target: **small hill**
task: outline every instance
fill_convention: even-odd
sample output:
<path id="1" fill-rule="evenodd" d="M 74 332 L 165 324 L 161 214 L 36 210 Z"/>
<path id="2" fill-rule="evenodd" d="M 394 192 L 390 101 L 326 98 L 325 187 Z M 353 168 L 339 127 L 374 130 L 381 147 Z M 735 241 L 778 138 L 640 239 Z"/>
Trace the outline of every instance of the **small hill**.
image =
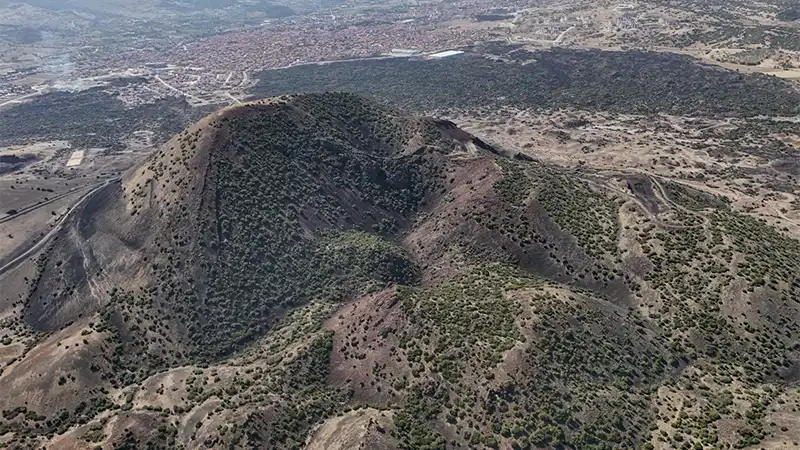
<path id="1" fill-rule="evenodd" d="M 178 361 L 201 358 L 211 360 L 232 354 L 264 334 L 285 311 L 315 299 L 341 300 L 358 293 L 365 286 L 412 282 L 419 272 L 407 255 L 382 238 L 408 228 L 410 219 L 428 199 L 437 196 L 437 181 L 445 157 L 456 150 L 465 151 L 473 138 L 465 134 L 463 142 L 450 138 L 450 126 L 432 120 L 395 117 L 360 99 L 346 95 L 318 95 L 269 100 L 228 109 L 207 117 L 169 142 L 142 167 L 128 173 L 121 182 L 90 200 L 40 265 L 40 281 L 32 289 L 26 309 L 26 321 L 39 331 L 52 331 L 80 318 L 88 308 L 101 307 L 108 323 L 124 312 L 168 319 L 158 325 L 160 338 L 175 340 L 169 345 L 124 351 L 139 358 L 156 352 L 155 366 L 163 367 L 165 351 Z"/>
<path id="2" fill-rule="evenodd" d="M 791 422 L 799 401 L 800 244 L 764 223 L 732 209 L 725 199 L 658 176 L 575 172 L 508 155 L 446 121 L 407 117 L 350 94 L 327 93 L 279 97 L 220 110 L 177 135 L 149 160 L 85 202 L 27 272 L 17 316 L 6 319 L 0 391 L 13 393 L 0 399 L 0 437 L 17 448 L 370 448 L 382 449 L 509 448 L 742 448 L 759 444 L 773 448 L 797 438 Z"/>

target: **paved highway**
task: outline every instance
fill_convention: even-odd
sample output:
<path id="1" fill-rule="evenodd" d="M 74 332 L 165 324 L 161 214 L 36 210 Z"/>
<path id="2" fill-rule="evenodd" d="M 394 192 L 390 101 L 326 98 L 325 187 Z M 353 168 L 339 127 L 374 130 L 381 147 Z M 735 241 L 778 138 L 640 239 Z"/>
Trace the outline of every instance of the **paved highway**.
<path id="1" fill-rule="evenodd" d="M 57 195 L 45 201 L 28 206 L 18 210 L 14 215 L 7 215 L 1 218 L 0 219 L 0 224 L 1 224 L 19 217 L 30 212 L 47 205 L 59 200 L 67 196 L 82 190 L 96 187 L 107 184 L 105 182 L 96 184 L 82 186 L 71 189 L 66 192 Z"/>
<path id="2" fill-rule="evenodd" d="M 0 277 L 18 266 L 28 258 L 33 255 L 45 246 L 50 239 L 58 233 L 61 227 L 69 217 L 78 207 L 95 193 L 112 183 L 118 182 L 121 178 L 113 178 L 106 181 L 100 185 L 95 187 L 79 199 L 68 210 L 48 233 L 24 252 L 9 262 L 0 267 Z"/>

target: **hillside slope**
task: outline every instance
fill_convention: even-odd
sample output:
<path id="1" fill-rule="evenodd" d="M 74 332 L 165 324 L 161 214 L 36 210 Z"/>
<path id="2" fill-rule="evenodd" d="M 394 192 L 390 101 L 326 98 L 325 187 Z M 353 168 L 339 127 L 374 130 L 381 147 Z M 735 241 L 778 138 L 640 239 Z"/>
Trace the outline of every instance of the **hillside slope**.
<path id="1" fill-rule="evenodd" d="M 280 97 L 222 110 L 176 136 L 147 162 L 85 203 L 26 275 L 27 293 L 13 302 L 18 315 L 6 318 L 0 391 L 13 393 L 0 399 L 0 434 L 14 448 L 248 448 L 712 448 L 760 446 L 778 448 L 794 439 L 800 368 L 800 243 L 761 222 L 732 209 L 725 200 L 672 181 L 644 174 L 575 172 L 504 154 L 447 122 L 424 118 L 408 118 L 346 93 Z M 23 282 L 23 272 L 0 283 Z"/>

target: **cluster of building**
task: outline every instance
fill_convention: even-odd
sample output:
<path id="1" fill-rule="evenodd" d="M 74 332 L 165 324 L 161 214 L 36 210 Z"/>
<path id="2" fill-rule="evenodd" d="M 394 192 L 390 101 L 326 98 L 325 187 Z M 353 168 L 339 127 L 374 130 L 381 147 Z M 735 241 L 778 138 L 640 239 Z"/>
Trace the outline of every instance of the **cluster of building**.
<path id="1" fill-rule="evenodd" d="M 149 102 L 156 98 L 168 96 L 183 96 L 192 104 L 235 102 L 244 96 L 246 89 L 252 86 L 259 71 L 292 66 L 300 64 L 381 56 L 420 56 L 432 59 L 456 55 L 458 51 L 442 52 L 442 49 L 453 49 L 502 36 L 487 30 L 456 27 L 439 27 L 411 22 L 328 29 L 287 25 L 226 33 L 160 51 L 138 52 L 110 57 L 103 67 L 116 67 L 139 71 L 148 78 L 148 83 L 120 90 L 121 99 L 130 105 Z"/>
<path id="2" fill-rule="evenodd" d="M 259 71 L 301 64 L 387 55 L 396 56 L 424 56 L 435 58 L 451 56 L 456 53 L 439 53 L 444 50 L 457 49 L 477 42 L 503 38 L 505 32 L 485 26 L 470 26 L 470 18 L 492 7 L 484 0 L 458 0 L 454 3 L 427 3 L 404 8 L 378 8 L 368 11 L 356 9 L 336 9 L 270 21 L 256 27 L 249 27 L 196 39 L 175 38 L 135 40 L 123 47 L 109 48 L 80 45 L 80 50 L 70 56 L 70 76 L 72 80 L 99 78 L 112 74 L 139 75 L 147 81 L 126 86 L 115 85 L 115 91 L 121 100 L 132 106 L 170 96 L 183 97 L 191 104 L 237 102 L 253 83 Z"/>
<path id="3" fill-rule="evenodd" d="M 265 27 L 253 30 L 232 32 L 181 45 L 175 48 L 143 52 L 139 51 L 116 55 L 110 55 L 101 67 L 146 67 L 156 71 L 158 63 L 166 61 L 173 66 L 198 68 L 197 74 L 204 71 L 219 74 L 254 72 L 271 68 L 283 67 L 304 63 L 373 56 L 391 53 L 394 48 L 415 49 L 421 52 L 433 52 L 441 49 L 463 46 L 494 37 L 491 31 L 456 27 L 438 27 L 430 25 L 419 25 L 412 22 L 329 29 L 297 26 Z M 195 74 L 185 74 L 186 82 L 192 82 Z"/>

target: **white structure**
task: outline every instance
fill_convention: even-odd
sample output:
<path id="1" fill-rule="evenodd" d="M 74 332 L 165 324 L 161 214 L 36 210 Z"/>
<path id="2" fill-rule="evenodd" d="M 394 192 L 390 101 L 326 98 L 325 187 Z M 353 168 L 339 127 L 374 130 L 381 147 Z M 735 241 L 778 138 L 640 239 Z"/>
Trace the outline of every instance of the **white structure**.
<path id="1" fill-rule="evenodd" d="M 85 151 L 83 150 L 80 150 L 73 152 L 70 157 L 66 164 L 66 167 L 72 167 L 80 165 L 84 157 Z"/>
<path id="2" fill-rule="evenodd" d="M 391 49 L 391 54 L 410 56 L 413 55 L 420 53 L 420 50 L 410 49 Z"/>
<path id="3" fill-rule="evenodd" d="M 432 54 L 428 56 L 429 58 L 434 59 L 440 59 L 448 57 L 457 55 L 465 53 L 463 51 L 449 50 L 448 51 L 444 51 Z"/>

